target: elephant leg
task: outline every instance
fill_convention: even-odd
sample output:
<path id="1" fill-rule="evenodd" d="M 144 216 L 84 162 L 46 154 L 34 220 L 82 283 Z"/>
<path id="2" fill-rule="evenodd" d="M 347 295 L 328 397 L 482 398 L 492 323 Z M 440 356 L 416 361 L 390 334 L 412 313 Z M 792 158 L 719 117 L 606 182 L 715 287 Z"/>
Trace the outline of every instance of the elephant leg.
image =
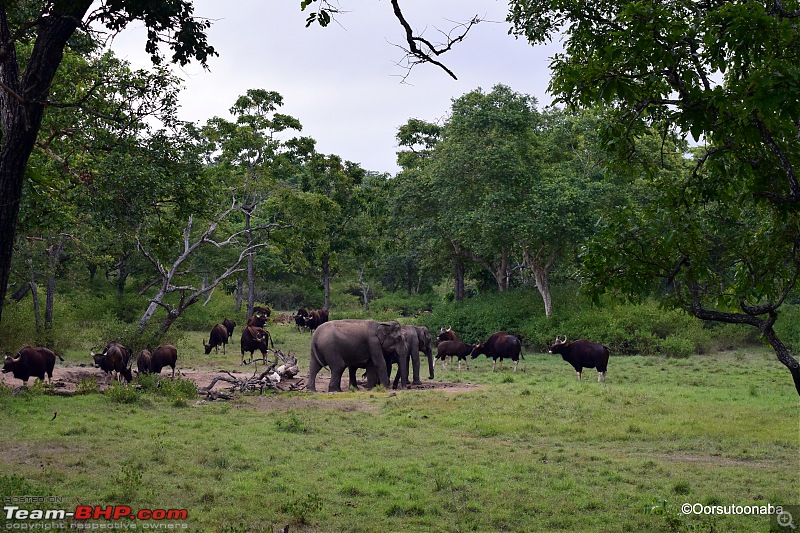
<path id="1" fill-rule="evenodd" d="M 348 367 L 349 373 L 349 387 L 358 390 L 357 379 L 357 367 L 353 366 L 349 366 L 351 367 Z"/>
<path id="2" fill-rule="evenodd" d="M 309 368 L 309 373 L 308 380 L 306 385 L 306 389 L 313 392 L 316 392 L 315 381 L 317 374 L 321 370 L 322 366 L 317 354 L 312 345 Z"/>
<path id="3" fill-rule="evenodd" d="M 409 384 L 408 380 L 409 370 L 408 366 L 409 362 L 409 357 L 408 356 L 404 357 L 398 357 L 398 375 L 400 376 L 401 382 L 403 388 L 408 388 Z M 417 356 L 417 362 L 418 360 L 418 354 Z"/>
<path id="4" fill-rule="evenodd" d="M 420 362 L 419 351 L 416 351 L 416 354 L 410 354 L 413 372 L 413 385 L 421 385 L 420 372 Z M 408 360 L 405 364 L 408 365 Z M 406 374 L 407 379 L 408 374 Z"/>
<path id="5" fill-rule="evenodd" d="M 341 379 L 344 372 L 345 368 L 344 366 L 335 366 L 331 365 L 330 369 L 331 373 L 331 379 L 329 385 L 328 392 L 341 392 Z"/>

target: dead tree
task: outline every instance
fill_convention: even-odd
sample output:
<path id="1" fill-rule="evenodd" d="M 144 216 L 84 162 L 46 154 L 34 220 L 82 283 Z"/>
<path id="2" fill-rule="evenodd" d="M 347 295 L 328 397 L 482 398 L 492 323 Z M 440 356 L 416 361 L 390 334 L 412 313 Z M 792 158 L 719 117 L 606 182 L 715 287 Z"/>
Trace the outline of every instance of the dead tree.
<path id="1" fill-rule="evenodd" d="M 193 219 L 191 215 L 184 230 L 183 246 L 181 251 L 169 268 L 161 264 L 151 252 L 145 248 L 138 235 L 136 236 L 137 248 L 156 268 L 160 280 L 158 293 L 150 300 L 148 307 L 140 319 L 138 326 L 139 334 L 144 331 L 158 307 L 163 307 L 168 314 L 159 327 L 159 331 L 162 335 L 185 310 L 215 289 L 218 284 L 232 275 L 243 270 L 239 267 L 240 263 L 256 249 L 265 246 L 267 243 L 251 243 L 242 250 L 232 265 L 210 282 L 199 288 L 191 284 L 175 285 L 175 278 L 181 273 L 178 269 L 205 245 L 211 245 L 217 248 L 237 244 L 237 239 L 243 232 L 235 232 L 222 241 L 213 240 L 213 236 L 218 226 L 229 214 L 238 209 L 235 198 L 231 207 L 209 223 L 206 229 L 198 236 L 192 238 Z M 177 305 L 172 305 L 164 301 L 166 296 L 173 293 L 180 293 L 180 299 Z"/>
<path id="2" fill-rule="evenodd" d="M 235 376 L 230 371 L 221 371 L 224 375 L 215 377 L 207 387 L 198 391 L 200 394 L 204 394 L 208 400 L 223 399 L 233 399 L 233 392 L 258 392 L 262 394 L 266 390 L 279 390 L 283 391 L 300 390 L 304 387 L 304 381 L 292 382 L 285 381 L 295 377 L 299 371 L 296 357 L 290 353 L 286 356 L 279 350 L 275 350 L 276 360 L 268 365 L 260 374 L 256 369 L 251 377 L 243 378 Z M 229 383 L 228 392 L 214 391 L 214 386 L 220 382 Z M 256 362 L 270 363 L 268 358 L 252 360 Z"/>

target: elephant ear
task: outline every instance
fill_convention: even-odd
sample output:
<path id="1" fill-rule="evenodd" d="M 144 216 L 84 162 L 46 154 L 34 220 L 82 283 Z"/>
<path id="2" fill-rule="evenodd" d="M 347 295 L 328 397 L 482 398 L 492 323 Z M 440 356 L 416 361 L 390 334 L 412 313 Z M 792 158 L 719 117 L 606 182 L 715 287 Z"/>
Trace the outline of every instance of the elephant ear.
<path id="1" fill-rule="evenodd" d="M 393 333 L 399 331 L 399 324 L 393 321 L 391 322 L 384 322 L 378 323 L 376 335 L 379 341 L 382 345 L 389 336 Z"/>
<path id="2" fill-rule="evenodd" d="M 432 339 L 430 333 L 426 326 L 420 326 L 416 328 L 418 339 L 419 344 L 422 346 L 429 346 Z"/>

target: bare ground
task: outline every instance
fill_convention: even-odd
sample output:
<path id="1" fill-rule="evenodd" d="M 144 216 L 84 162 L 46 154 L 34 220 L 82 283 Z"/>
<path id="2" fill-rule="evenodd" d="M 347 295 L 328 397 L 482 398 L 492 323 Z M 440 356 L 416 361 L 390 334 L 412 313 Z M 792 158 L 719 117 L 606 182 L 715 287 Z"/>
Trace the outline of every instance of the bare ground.
<path id="1" fill-rule="evenodd" d="M 95 380 L 102 391 L 111 383 L 111 377 L 99 369 L 87 365 L 83 366 L 55 366 L 52 382 L 61 394 L 69 394 L 74 393 L 81 382 L 86 379 Z M 190 368 L 184 369 L 178 368 L 175 373 L 183 378 L 193 380 L 199 389 L 206 388 L 216 376 L 227 376 L 226 371 L 236 377 L 244 379 L 254 376 L 254 371 L 250 369 L 198 369 Z M 421 385 L 411 385 L 407 391 L 424 390 L 437 390 L 454 393 L 471 391 L 479 389 L 479 385 L 464 383 L 450 383 L 429 380 L 425 379 Z M 327 391 L 330 378 L 324 371 L 317 376 L 316 387 L 318 391 Z M 1 374 L 0 382 L 13 388 L 19 387 L 22 383 L 10 374 Z M 306 382 L 307 373 L 302 373 L 287 382 L 287 390 L 290 383 L 302 388 Z M 225 383 L 219 381 L 213 390 L 225 391 L 226 387 Z M 345 388 L 349 385 L 346 375 L 342 380 L 342 387 Z M 170 375 L 172 369 L 166 368 L 161 374 L 165 376 Z M 35 378 L 31 378 L 28 384 L 32 384 Z"/>

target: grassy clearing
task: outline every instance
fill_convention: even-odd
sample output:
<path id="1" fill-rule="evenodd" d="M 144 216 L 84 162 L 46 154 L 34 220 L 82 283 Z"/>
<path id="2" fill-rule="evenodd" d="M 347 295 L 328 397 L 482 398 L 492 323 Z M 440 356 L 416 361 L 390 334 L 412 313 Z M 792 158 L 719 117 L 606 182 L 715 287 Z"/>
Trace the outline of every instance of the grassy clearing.
<path id="1" fill-rule="evenodd" d="M 189 528 L 200 531 L 273 531 L 289 522 L 302 531 L 766 531 L 768 519 L 755 516 L 680 516 L 681 503 L 736 505 L 795 504 L 800 502 L 800 422 L 797 397 L 771 351 L 728 352 L 678 359 L 633 356 L 612 358 L 607 383 L 599 384 L 592 369 L 579 384 L 571 367 L 557 357 L 528 352 L 519 372 L 491 372 L 491 359 L 471 360 L 471 371 L 437 370 L 437 380 L 479 384 L 470 392 L 409 391 L 326 394 L 290 393 L 244 397 L 234 402 L 198 403 L 158 392 L 158 386 L 123 400 L 111 394 L 89 394 L 68 398 L 42 395 L 0 396 L 0 496 L 28 494 L 63 497 L 67 507 L 80 504 L 189 509 Z M 218 356 L 202 354 L 201 333 L 187 333 L 181 341 L 179 366 L 231 368 L 239 362 L 238 345 Z M 307 368 L 309 335 L 296 333 L 290 326 L 273 326 L 277 348 L 299 354 L 302 368 Z"/>

